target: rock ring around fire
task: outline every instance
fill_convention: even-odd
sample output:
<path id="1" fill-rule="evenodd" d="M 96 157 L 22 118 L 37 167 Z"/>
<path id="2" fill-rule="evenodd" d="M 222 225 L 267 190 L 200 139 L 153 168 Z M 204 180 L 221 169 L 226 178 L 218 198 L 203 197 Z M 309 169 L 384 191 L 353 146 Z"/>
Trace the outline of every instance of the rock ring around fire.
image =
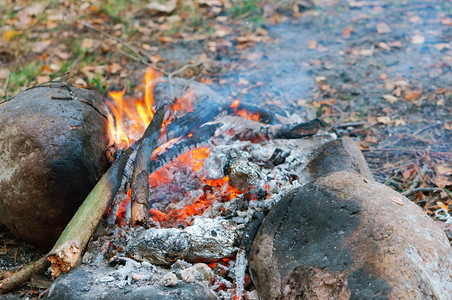
<path id="1" fill-rule="evenodd" d="M 19 94 L 0 107 L 0 220 L 18 237 L 42 249 L 51 248 L 79 206 L 105 171 L 109 164 L 105 153 L 108 145 L 106 111 L 102 100 L 99 94 L 63 84 L 50 84 L 29 89 Z"/>
<path id="2" fill-rule="evenodd" d="M 448 299 L 452 293 L 452 252 L 444 232 L 417 206 L 402 195 L 388 187 L 360 175 L 342 171 L 333 173 L 319 178 L 282 198 L 274 207 L 267 216 L 259 230 L 250 252 L 250 273 L 259 294 L 266 299 L 293 299 L 302 294 L 304 299 L 373 299 L 380 298 L 403 299 Z"/>

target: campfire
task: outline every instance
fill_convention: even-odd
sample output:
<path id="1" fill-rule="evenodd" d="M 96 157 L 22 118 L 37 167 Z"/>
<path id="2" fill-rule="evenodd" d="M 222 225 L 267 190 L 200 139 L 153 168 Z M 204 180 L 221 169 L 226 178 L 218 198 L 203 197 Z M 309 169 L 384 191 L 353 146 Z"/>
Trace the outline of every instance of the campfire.
<path id="1" fill-rule="evenodd" d="M 109 92 L 105 102 L 109 112 L 105 114 L 109 144 L 106 153 L 112 165 L 89 195 L 58 240 L 50 253 L 34 265 L 34 269 L 45 268 L 47 259 L 51 262 L 52 274 L 54 278 L 78 265 L 82 257 L 85 263 L 121 261 L 130 258 L 164 267 L 159 272 L 167 274 L 167 268 L 182 261 L 190 263 L 204 263 L 201 268 L 209 267 L 210 288 L 224 299 L 232 297 L 241 298 L 250 284 L 249 276 L 246 272 L 248 252 L 257 229 L 256 222 L 262 221 L 262 211 L 268 211 L 284 193 L 302 184 L 297 174 L 289 169 L 294 167 L 301 169 L 306 162 L 307 149 L 334 138 L 329 134 L 323 134 L 306 141 L 299 138 L 315 135 L 321 127 L 321 120 L 306 122 L 298 116 L 275 113 L 268 109 L 230 98 L 225 99 L 204 85 L 177 78 L 164 78 L 152 68 L 147 68 L 139 92 L 128 96 L 125 89 Z M 19 272 L 1 286 L 4 292 L 27 278 Z M 56 96 L 57 100 L 81 100 L 69 85 L 57 86 L 69 92 L 68 98 Z"/>
<path id="2" fill-rule="evenodd" d="M 425 223 L 427 227 L 409 234 L 415 238 L 407 240 L 405 229 L 425 221 L 423 212 L 400 194 L 375 181 L 360 151 L 352 140 L 344 137 L 339 139 L 322 129 L 324 123 L 318 119 L 307 121 L 298 115 L 221 96 L 205 85 L 180 78 L 164 78 L 152 69 L 147 68 L 142 86 L 130 96 L 125 90 L 109 92 L 105 102 L 109 112 L 99 109 L 82 90 L 63 83 L 39 86 L 28 91 L 37 97 L 48 97 L 49 105 L 63 101 L 71 101 L 88 109 L 105 125 L 106 144 L 99 143 L 102 155 L 109 158 L 111 165 L 86 198 L 62 233 L 58 228 L 44 227 L 44 232 L 61 234 L 48 254 L 0 282 L 0 292 L 7 292 L 29 279 L 32 275 L 49 269 L 55 281 L 47 292 L 50 299 L 58 299 L 71 292 L 74 297 L 122 298 L 128 295 L 135 298 L 147 295 L 165 296 L 176 293 L 190 299 L 195 296 L 201 299 L 256 299 L 268 294 L 271 299 L 291 298 L 304 293 L 317 298 L 319 292 L 347 296 L 353 292 L 347 286 L 366 277 L 363 287 L 367 292 L 368 280 L 374 280 L 373 294 L 387 293 L 389 283 L 410 281 L 413 286 L 418 284 L 415 274 L 419 272 L 431 272 L 444 275 L 437 278 L 435 285 L 442 286 L 447 279 L 448 266 L 419 271 L 418 266 L 425 263 L 404 250 L 416 244 L 416 251 L 431 253 L 432 246 L 448 258 L 450 251 L 443 232 L 430 220 Z M 24 235 L 25 239 L 38 243 L 53 241 L 46 238 Z M 54 204 L 53 194 L 45 195 L 48 207 Z M 11 227 L 19 236 L 24 233 L 12 222 Z M 404 269 L 391 263 L 394 259 L 403 261 Z M 382 273 L 372 279 L 380 264 L 384 265 Z M 394 244 L 404 251 L 385 251 Z M 355 257 L 353 262 L 344 268 L 351 252 Z M 381 260 L 374 262 L 375 253 L 383 251 Z M 11 216 L 21 221 L 21 216 L 11 209 Z M 394 293 L 405 293 L 393 285 Z M 419 242 L 435 237 L 425 245 Z M 18 109 L 12 102 L 10 112 Z M 75 131 L 85 126 L 71 126 Z M 372 268 L 364 270 L 370 261 Z M 28 213 L 35 212 L 32 205 Z"/>
<path id="3" fill-rule="evenodd" d="M 285 165 L 286 160 L 291 160 L 290 165 L 304 165 L 302 151 L 334 137 L 328 134 L 323 134 L 302 145 L 298 139 L 290 143 L 274 142 L 273 137 L 290 139 L 314 135 L 320 128 L 320 121 L 289 123 L 287 116 L 277 116 L 255 106 L 241 103 L 238 99 L 209 98 L 193 88 L 187 80 L 177 79 L 175 83 L 161 77 L 157 72 L 148 67 L 143 82 L 142 97 L 127 96 L 125 90 L 109 92 L 107 102 L 110 112 L 108 119 L 112 156 L 118 161 L 131 152 L 127 158 L 120 186 L 104 219 L 102 234 L 95 234 L 95 241 L 90 242 L 82 261 L 88 264 L 104 260 L 116 264 L 128 257 L 166 267 L 160 270 L 165 278 L 169 274 L 166 268 L 182 261 L 193 263 L 205 262 L 197 267 L 209 265 L 210 286 L 222 299 L 241 299 L 251 283 L 247 272 L 247 253 L 257 228 L 250 228 L 264 206 L 268 210 L 283 194 L 301 184 L 296 174 L 291 174 Z M 142 152 L 143 140 L 157 121 L 160 127 L 153 131 L 153 145 Z M 166 98 L 170 86 L 176 97 Z M 265 123 L 260 123 L 262 113 Z M 281 124 L 281 120 L 286 120 L 286 124 Z"/>

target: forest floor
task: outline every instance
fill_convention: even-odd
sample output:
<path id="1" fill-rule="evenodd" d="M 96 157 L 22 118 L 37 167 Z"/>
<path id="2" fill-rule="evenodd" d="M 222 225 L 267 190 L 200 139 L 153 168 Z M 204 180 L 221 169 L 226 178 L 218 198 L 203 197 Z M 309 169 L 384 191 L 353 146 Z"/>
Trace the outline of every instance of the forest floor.
<path id="1" fill-rule="evenodd" d="M 434 218 L 452 239 L 452 193 L 452 118 L 452 3 L 446 0 L 345 1 L 341 0 L 303 1 L 206 0 L 182 1 L 165 1 L 164 5 L 154 6 L 148 1 L 93 0 L 89 1 L 17 1 L 0 3 L 0 99 L 5 100 L 28 87 L 55 79 L 68 81 L 82 87 L 93 88 L 106 95 L 108 90 L 119 90 L 126 87 L 128 95 L 142 92 L 142 77 L 147 66 L 151 65 L 164 74 L 190 78 L 207 84 L 225 96 L 269 107 L 284 108 L 287 112 L 300 114 L 307 119 L 318 117 L 327 122 L 327 129 L 339 136 L 348 135 L 357 140 L 377 181 L 384 183 L 405 194 Z M 0 264 L 11 269 L 18 267 L 34 252 L 10 237 L 5 230 L 0 230 Z"/>

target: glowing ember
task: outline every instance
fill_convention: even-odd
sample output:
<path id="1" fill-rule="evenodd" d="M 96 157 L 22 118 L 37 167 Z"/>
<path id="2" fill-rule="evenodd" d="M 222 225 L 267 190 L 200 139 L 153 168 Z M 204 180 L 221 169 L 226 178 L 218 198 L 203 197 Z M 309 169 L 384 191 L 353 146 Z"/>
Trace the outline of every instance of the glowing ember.
<path id="1" fill-rule="evenodd" d="M 117 222 L 120 226 L 122 226 L 126 225 L 125 220 L 125 215 L 129 204 L 131 199 L 131 189 L 129 189 L 127 195 L 128 196 L 127 200 L 124 201 L 120 203 L 118 210 L 116 214 L 116 218 Z"/>
<path id="2" fill-rule="evenodd" d="M 240 104 L 240 100 L 236 99 L 235 99 L 230 106 L 232 108 L 233 108 L 235 113 L 240 116 L 244 118 L 252 120 L 257 122 L 258 120 L 259 122 L 259 114 L 257 113 L 252 113 L 244 109 L 239 110 L 238 107 Z"/>
<path id="3" fill-rule="evenodd" d="M 149 175 L 150 187 L 155 191 L 162 191 L 156 200 L 165 199 L 171 204 L 162 211 L 152 207 L 149 212 L 150 216 L 155 223 L 165 226 L 190 225 L 193 216 L 200 215 L 215 201 L 228 201 L 238 196 L 241 192 L 229 186 L 228 177 L 213 180 L 200 177 L 196 174 L 202 167 L 210 152 L 209 148 L 204 147 L 185 152 L 158 170 Z M 106 101 L 111 113 L 108 117 L 110 140 L 118 148 L 127 148 L 140 138 L 153 118 L 155 110 L 153 90 L 161 75 L 151 68 L 147 68 L 143 82 L 143 97 L 139 99 L 125 96 L 126 90 L 108 92 L 109 100 Z M 193 111 L 193 90 L 176 100 L 171 107 L 170 114 L 163 124 L 161 132 L 164 132 L 167 125 L 178 115 Z M 154 150 L 151 159 L 156 160 L 159 154 L 163 153 L 186 137 L 179 137 L 169 141 Z M 238 109 L 240 101 L 235 99 L 231 105 L 237 115 L 257 121 L 260 115 L 251 113 L 243 109 Z M 118 222 L 123 222 L 125 213 L 130 203 L 131 194 L 129 189 L 128 200 L 121 203 L 117 215 Z M 182 207 L 177 205 L 181 201 L 186 201 L 187 205 Z M 202 194 L 189 194 L 192 190 Z M 191 132 L 188 137 L 192 136 Z"/>

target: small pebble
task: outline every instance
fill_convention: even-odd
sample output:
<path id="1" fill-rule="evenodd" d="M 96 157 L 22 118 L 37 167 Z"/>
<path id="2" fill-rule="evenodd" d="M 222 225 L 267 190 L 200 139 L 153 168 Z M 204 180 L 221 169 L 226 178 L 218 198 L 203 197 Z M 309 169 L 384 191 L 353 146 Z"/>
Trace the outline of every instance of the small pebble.
<path id="1" fill-rule="evenodd" d="M 180 271 L 180 276 L 182 280 L 188 283 L 192 283 L 196 281 L 196 273 L 197 271 L 192 267 L 185 269 Z"/>
<path id="2" fill-rule="evenodd" d="M 163 285 L 168 287 L 169 286 L 176 286 L 178 282 L 177 276 L 174 273 L 170 272 L 163 276 L 162 281 Z"/>

